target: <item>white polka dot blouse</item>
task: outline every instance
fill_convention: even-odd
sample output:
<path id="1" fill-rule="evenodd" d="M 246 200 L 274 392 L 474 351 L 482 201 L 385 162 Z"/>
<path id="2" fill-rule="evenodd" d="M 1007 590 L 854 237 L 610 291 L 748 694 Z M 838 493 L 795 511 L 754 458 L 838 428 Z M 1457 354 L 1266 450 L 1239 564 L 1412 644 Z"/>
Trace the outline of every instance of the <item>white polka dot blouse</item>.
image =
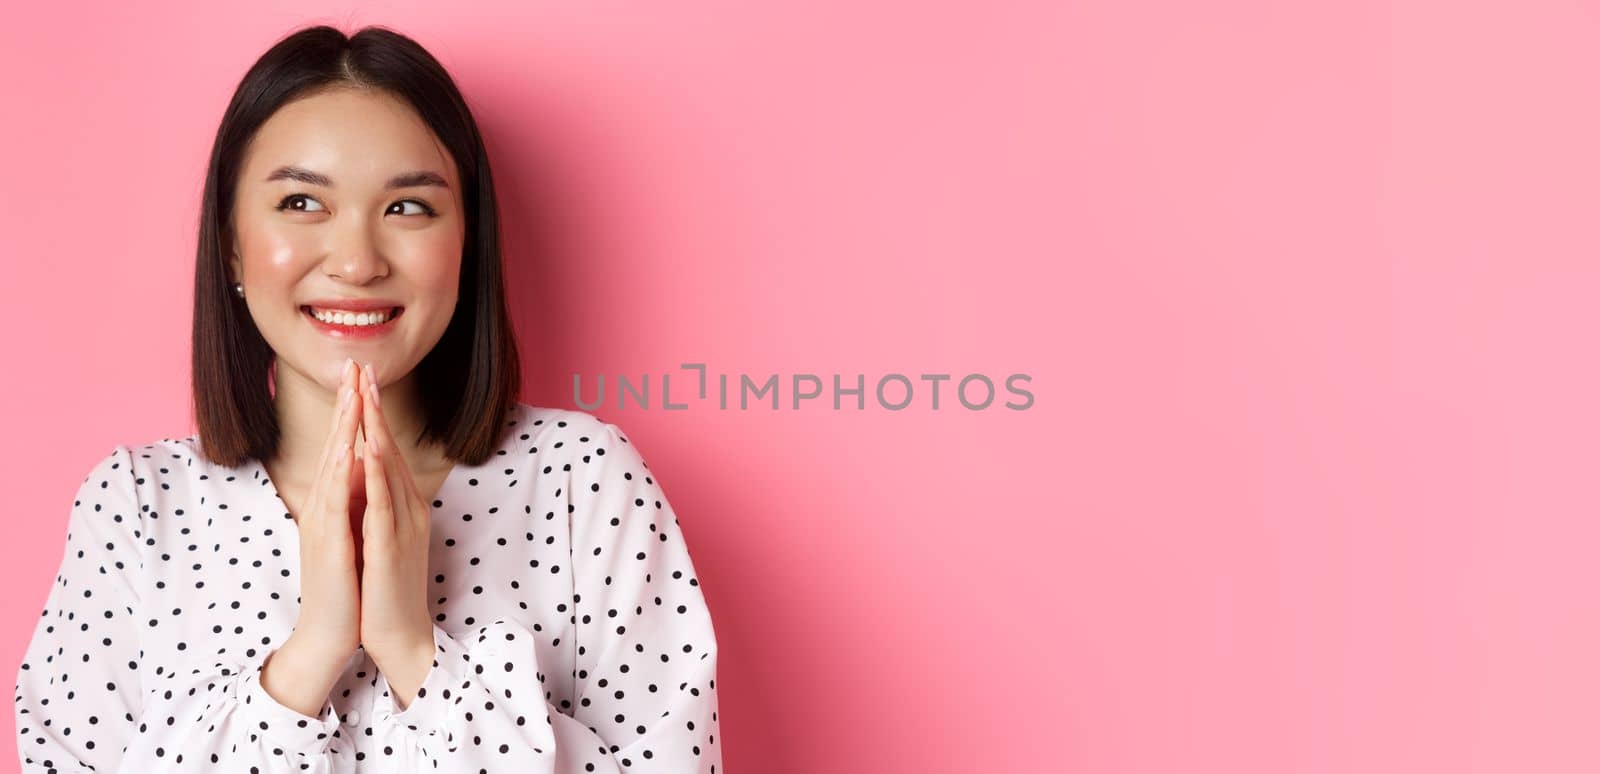
<path id="1" fill-rule="evenodd" d="M 298 527 L 260 463 L 225 469 L 199 457 L 197 436 L 115 448 L 85 478 L 70 511 L 64 555 L 16 677 L 14 718 L 24 772 L 255 772 L 259 774 L 366 772 L 662 772 L 712 774 L 722 769 L 715 692 L 716 644 L 710 615 L 676 516 L 641 455 L 619 428 L 583 411 L 517 404 L 497 452 L 481 466 L 455 465 L 432 503 L 429 592 L 436 651 L 431 670 L 411 702 L 397 704 L 366 650 L 357 648 L 317 717 L 307 716 L 276 701 L 260 684 L 261 668 L 297 623 L 300 596 Z"/>

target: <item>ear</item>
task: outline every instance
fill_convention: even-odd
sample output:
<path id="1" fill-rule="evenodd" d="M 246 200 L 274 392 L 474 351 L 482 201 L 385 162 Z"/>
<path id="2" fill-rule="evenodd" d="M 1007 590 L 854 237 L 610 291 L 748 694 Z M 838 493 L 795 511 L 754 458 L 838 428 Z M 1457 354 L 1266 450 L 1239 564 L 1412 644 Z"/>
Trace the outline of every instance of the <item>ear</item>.
<path id="1" fill-rule="evenodd" d="M 228 260 L 229 268 L 229 284 L 242 282 L 242 262 L 238 254 L 237 245 L 235 245 Z"/>

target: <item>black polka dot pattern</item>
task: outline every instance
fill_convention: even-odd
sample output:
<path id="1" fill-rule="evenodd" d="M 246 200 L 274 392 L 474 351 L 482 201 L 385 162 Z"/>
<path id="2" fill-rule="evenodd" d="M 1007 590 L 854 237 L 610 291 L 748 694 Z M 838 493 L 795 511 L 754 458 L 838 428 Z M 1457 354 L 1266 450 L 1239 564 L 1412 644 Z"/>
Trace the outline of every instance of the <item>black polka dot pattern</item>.
<path id="1" fill-rule="evenodd" d="M 718 772 L 722 767 L 715 688 L 716 641 L 708 608 L 675 514 L 641 455 L 619 428 L 585 412 L 518 404 L 499 449 L 481 466 L 456 465 L 433 502 L 428 590 L 436 654 L 422 687 L 403 707 L 364 650 L 357 649 L 317 716 L 307 716 L 274 700 L 260 685 L 261 668 L 292 631 L 299 609 L 299 531 L 260 463 L 225 469 L 202 461 L 195 436 L 115 449 L 86 476 L 70 512 L 65 553 L 17 675 L 15 712 L 19 753 L 25 772 L 151 771 L 342 772 Z"/>

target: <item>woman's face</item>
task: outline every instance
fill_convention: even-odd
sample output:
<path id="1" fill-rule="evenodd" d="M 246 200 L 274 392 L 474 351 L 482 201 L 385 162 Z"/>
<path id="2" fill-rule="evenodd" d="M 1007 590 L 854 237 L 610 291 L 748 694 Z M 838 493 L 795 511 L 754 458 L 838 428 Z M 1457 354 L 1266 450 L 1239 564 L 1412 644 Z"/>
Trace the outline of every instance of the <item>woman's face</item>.
<path id="1" fill-rule="evenodd" d="M 261 126 L 247 150 L 234 194 L 232 280 L 244 284 L 246 304 L 254 321 L 277 357 L 276 382 L 280 390 L 294 380 L 336 391 L 345 357 L 372 363 L 380 384 L 387 386 L 408 375 L 441 338 L 456 307 L 465 222 L 455 162 L 411 106 L 383 92 L 336 88 L 286 104 Z M 310 306 L 352 309 L 356 301 L 401 308 L 400 314 L 376 328 L 366 329 L 316 320 Z"/>

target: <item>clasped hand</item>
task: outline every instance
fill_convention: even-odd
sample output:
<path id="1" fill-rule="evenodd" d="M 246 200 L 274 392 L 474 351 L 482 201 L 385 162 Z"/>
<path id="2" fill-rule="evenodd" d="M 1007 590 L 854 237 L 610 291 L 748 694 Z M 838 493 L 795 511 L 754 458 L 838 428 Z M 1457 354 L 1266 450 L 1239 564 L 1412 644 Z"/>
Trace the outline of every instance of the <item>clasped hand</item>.
<path id="1" fill-rule="evenodd" d="M 324 633 L 331 642 L 345 641 L 351 632 L 349 614 L 359 611 L 359 643 L 383 672 L 389 664 L 415 671 L 415 663 L 433 652 L 433 634 L 426 594 L 429 552 L 430 506 L 418 491 L 410 468 L 396 446 L 382 406 L 370 363 L 359 368 L 349 359 L 343 371 L 332 430 L 317 489 L 309 510 L 313 519 L 302 521 L 302 550 L 310 549 L 303 584 L 328 583 L 329 589 L 302 589 L 302 626 Z M 358 603 L 353 607 L 345 590 L 353 572 Z M 366 437 L 358 443 L 357 429 Z M 306 609 L 315 600 L 316 609 Z"/>

